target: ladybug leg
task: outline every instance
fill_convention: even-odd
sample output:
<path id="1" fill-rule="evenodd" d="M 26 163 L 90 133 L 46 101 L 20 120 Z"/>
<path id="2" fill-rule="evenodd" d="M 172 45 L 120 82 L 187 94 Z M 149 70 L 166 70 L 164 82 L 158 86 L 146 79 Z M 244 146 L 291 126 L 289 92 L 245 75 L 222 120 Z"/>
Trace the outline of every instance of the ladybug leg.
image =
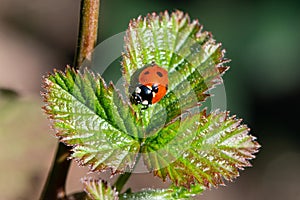
<path id="1" fill-rule="evenodd" d="M 142 110 L 146 110 L 149 106 L 150 105 L 142 105 L 144 106 L 140 109 Z"/>

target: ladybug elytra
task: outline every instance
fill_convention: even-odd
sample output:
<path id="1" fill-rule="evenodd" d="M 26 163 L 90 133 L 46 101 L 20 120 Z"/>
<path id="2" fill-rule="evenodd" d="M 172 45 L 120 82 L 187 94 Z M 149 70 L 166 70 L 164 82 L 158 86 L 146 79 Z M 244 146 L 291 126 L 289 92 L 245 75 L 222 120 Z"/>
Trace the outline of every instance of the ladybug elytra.
<path id="1" fill-rule="evenodd" d="M 131 96 L 131 102 L 137 105 L 140 104 L 144 106 L 142 109 L 147 109 L 149 105 L 156 103 L 164 97 L 167 91 L 168 87 L 168 72 L 164 69 L 153 63 L 150 66 L 143 69 L 139 75 L 139 84 L 135 89 Z"/>

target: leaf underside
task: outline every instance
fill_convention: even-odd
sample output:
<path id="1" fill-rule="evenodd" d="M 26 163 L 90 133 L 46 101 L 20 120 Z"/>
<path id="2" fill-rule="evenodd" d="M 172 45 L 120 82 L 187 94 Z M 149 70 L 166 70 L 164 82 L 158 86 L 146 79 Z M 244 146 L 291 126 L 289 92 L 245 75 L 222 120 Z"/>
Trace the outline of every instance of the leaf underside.
<path id="1" fill-rule="evenodd" d="M 157 103 L 142 111 L 140 106 L 133 105 L 129 102 L 125 102 L 113 84 L 106 85 L 100 75 L 95 75 L 87 70 L 81 73 L 67 67 L 65 72 L 56 71 L 43 79 L 45 91 L 44 97 L 46 104 L 44 108 L 52 122 L 60 140 L 67 145 L 73 146 L 72 158 L 76 159 L 81 165 L 89 165 L 92 171 L 100 171 L 111 169 L 113 174 L 120 172 L 131 171 L 135 164 L 138 154 L 142 155 L 147 169 L 164 180 L 168 178 L 175 184 L 168 189 L 155 191 L 149 190 L 136 194 L 128 194 L 119 198 L 135 199 L 140 198 L 145 194 L 151 197 L 157 195 L 163 199 L 185 198 L 201 192 L 206 188 L 223 184 L 225 180 L 231 180 L 239 175 L 239 170 L 252 165 L 248 161 L 253 159 L 260 146 L 250 134 L 246 125 L 242 125 L 240 120 L 229 116 L 228 112 L 213 112 L 207 115 L 206 110 L 200 110 L 200 106 L 209 95 L 208 91 L 218 84 L 222 83 L 221 75 L 229 68 L 223 65 L 227 62 L 221 44 L 216 43 L 209 32 L 202 31 L 202 27 L 196 20 L 191 22 L 188 16 L 179 11 L 170 14 L 165 12 L 158 15 L 154 13 L 131 21 L 125 37 L 125 51 L 123 55 L 123 76 L 125 80 L 126 95 L 130 96 L 130 88 L 135 87 L 136 73 L 153 62 L 168 71 L 169 84 L 167 94 Z M 94 185 L 93 190 L 102 191 L 101 187 Z"/>

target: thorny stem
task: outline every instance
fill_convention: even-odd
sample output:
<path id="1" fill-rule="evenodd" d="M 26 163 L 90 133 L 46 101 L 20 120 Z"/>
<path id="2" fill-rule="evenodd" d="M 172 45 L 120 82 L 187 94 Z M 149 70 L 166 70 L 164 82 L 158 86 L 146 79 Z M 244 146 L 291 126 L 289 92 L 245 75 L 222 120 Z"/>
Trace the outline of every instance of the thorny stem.
<path id="1" fill-rule="evenodd" d="M 81 0 L 80 11 L 80 19 L 78 39 L 78 43 L 76 49 L 76 54 L 74 60 L 74 68 L 79 69 L 79 68 L 85 59 L 91 60 L 91 54 L 93 50 L 97 40 L 98 26 L 98 20 L 100 4 L 100 0 Z M 68 171 L 72 160 L 67 160 L 70 155 L 70 147 L 68 147 L 64 144 L 60 142 L 58 146 L 54 162 L 50 171 L 42 193 L 40 199 L 41 200 L 54 200 L 56 199 L 63 200 L 67 199 L 66 194 L 65 188 Z"/>

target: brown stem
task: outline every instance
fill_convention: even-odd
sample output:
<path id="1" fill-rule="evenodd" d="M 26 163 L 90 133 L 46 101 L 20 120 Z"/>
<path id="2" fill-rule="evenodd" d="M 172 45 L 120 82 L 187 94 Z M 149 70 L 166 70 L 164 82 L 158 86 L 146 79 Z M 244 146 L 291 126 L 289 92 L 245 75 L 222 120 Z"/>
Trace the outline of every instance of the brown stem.
<path id="1" fill-rule="evenodd" d="M 76 58 L 74 61 L 74 66 L 77 70 L 78 69 L 84 60 L 87 59 L 91 60 L 91 54 L 94 48 L 97 41 L 98 25 L 98 18 L 99 14 L 100 0 L 82 0 L 81 4 L 80 19 L 80 26 L 77 46 L 76 53 Z"/>
<path id="2" fill-rule="evenodd" d="M 70 156 L 70 148 L 62 143 L 59 143 L 58 146 L 54 162 L 52 165 L 51 171 L 49 173 L 44 189 L 40 198 L 40 200 L 49 200 L 62 199 L 60 200 L 66 199 L 65 185 L 68 172 L 71 161 L 71 160 L 66 159 Z"/>
<path id="3" fill-rule="evenodd" d="M 79 29 L 78 40 L 74 62 L 74 68 L 79 69 L 80 66 L 85 59 L 91 60 L 91 54 L 93 50 L 97 40 L 98 26 L 98 19 L 100 3 L 100 0 L 81 0 L 80 17 Z M 71 148 L 62 143 L 59 143 L 58 146 L 54 162 L 50 171 L 42 193 L 40 199 L 41 200 L 53 200 L 57 199 L 62 200 L 67 199 L 66 194 L 65 188 L 68 171 L 72 160 L 67 160 L 70 155 L 70 150 Z"/>

